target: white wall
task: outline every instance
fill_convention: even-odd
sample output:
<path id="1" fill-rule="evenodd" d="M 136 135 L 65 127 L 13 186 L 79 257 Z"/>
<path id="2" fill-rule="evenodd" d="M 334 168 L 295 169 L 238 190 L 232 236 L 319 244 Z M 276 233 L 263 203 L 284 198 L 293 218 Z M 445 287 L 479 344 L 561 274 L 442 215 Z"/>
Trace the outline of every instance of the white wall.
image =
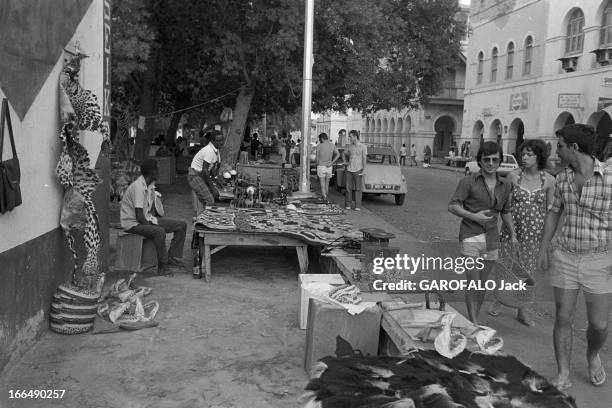
<path id="1" fill-rule="evenodd" d="M 61 148 L 58 136 L 59 125 L 58 96 L 58 83 L 63 61 L 60 57 L 30 108 L 22 122 L 11 108 L 11 116 L 16 146 L 21 168 L 21 187 L 23 203 L 10 212 L 0 215 L 0 253 L 48 232 L 58 227 L 63 189 L 55 179 L 54 171 Z M 80 79 L 84 87 L 93 91 L 102 103 L 103 41 L 103 0 L 94 0 L 87 13 L 75 32 L 74 36 L 67 46 L 73 48 L 75 43 L 79 42 L 79 50 L 91 57 L 83 60 Z M 98 156 L 101 140 L 100 134 L 84 135 L 82 142 L 89 152 L 93 167 Z M 4 158 L 10 158 L 10 145 L 5 134 Z M 0 90 L 0 98 L 4 96 Z"/>

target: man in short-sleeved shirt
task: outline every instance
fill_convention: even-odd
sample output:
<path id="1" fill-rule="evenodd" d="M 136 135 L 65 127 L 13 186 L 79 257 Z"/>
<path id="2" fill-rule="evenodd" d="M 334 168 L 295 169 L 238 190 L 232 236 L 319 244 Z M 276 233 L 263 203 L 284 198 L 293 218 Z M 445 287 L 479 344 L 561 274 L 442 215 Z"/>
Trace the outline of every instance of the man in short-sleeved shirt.
<path id="1" fill-rule="evenodd" d="M 350 209 L 353 202 L 353 190 L 355 195 L 354 207 L 356 211 L 360 211 L 362 196 L 362 179 L 365 173 L 367 158 L 367 147 L 363 144 L 359 142 L 359 133 L 352 129 L 349 133 L 349 146 L 344 150 L 345 162 L 348 156 L 348 163 L 346 167 L 345 177 L 346 195 L 346 209 Z"/>
<path id="2" fill-rule="evenodd" d="M 219 192 L 214 182 L 214 178 L 217 177 L 220 164 L 220 156 L 219 149 L 223 144 L 224 139 L 221 132 L 215 131 L 211 136 L 211 142 L 199 151 L 194 157 L 188 172 L 188 182 L 193 191 L 202 205 L 206 208 L 206 205 L 214 203 L 215 198 L 219 196 Z"/>
<path id="3" fill-rule="evenodd" d="M 329 188 L 329 182 L 332 176 L 333 165 L 340 155 L 336 147 L 329 141 L 329 136 L 325 133 L 321 133 L 319 136 L 320 143 L 316 146 L 316 155 L 317 175 L 319 179 L 321 188 L 322 196 L 323 200 L 327 200 Z"/>
<path id="4" fill-rule="evenodd" d="M 466 257 L 481 258 L 484 266 L 481 270 L 475 269 L 467 270 L 467 276 L 470 281 L 486 281 L 498 258 L 499 236 L 497 215 L 501 214 L 502 219 L 511 233 L 512 242 L 516 242 L 510 209 L 510 198 L 512 185 L 499 177 L 497 171 L 503 157 L 502 149 L 498 144 L 492 141 L 487 141 L 481 146 L 476 159 L 481 169 L 478 173 L 465 177 L 460 181 L 454 194 L 449 203 L 449 212 L 462 218 L 460 226 L 459 239 L 461 243 L 461 254 Z M 477 319 L 486 294 L 484 290 L 474 292 L 469 290 L 465 292 L 469 319 L 477 325 Z"/>
<path id="5" fill-rule="evenodd" d="M 561 389 L 570 388 L 570 357 L 573 332 L 572 328 L 578 294 L 582 289 L 587 307 L 587 358 L 589 379 L 592 384 L 598 386 L 605 382 L 606 375 L 599 353 L 607 338 L 612 292 L 612 170 L 593 157 L 596 133 L 592 127 L 582 124 L 571 124 L 555 132 L 558 138 L 557 154 L 569 166 L 556 176 L 554 200 L 546 216 L 543 236 L 538 259 L 538 266 L 543 270 L 548 270 L 554 291 L 556 309 L 554 345 L 558 374 L 552 383 Z M 564 221 L 561 232 L 554 246 L 550 245 L 563 211 Z"/>
<path id="6" fill-rule="evenodd" d="M 158 261 L 158 275 L 172 275 L 168 268 L 172 266 L 183 267 L 182 256 L 186 232 L 186 222 L 163 217 L 154 216 L 155 182 L 158 176 L 157 161 L 148 158 L 141 165 L 141 176 L 137 179 L 127 188 L 121 201 L 120 220 L 122 229 L 130 233 L 144 236 L 153 240 L 156 248 Z M 174 233 L 168 252 L 165 245 L 166 233 Z"/>

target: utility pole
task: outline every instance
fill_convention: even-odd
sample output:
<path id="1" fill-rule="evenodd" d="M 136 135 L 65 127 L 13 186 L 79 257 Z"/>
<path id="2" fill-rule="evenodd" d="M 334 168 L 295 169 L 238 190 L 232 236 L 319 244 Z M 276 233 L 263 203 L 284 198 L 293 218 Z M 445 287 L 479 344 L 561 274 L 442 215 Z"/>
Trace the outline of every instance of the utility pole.
<path id="1" fill-rule="evenodd" d="M 310 156 L 309 152 L 310 144 L 310 124 L 312 96 L 312 76 L 313 54 L 313 30 L 314 0 L 306 0 L 305 21 L 304 55 L 303 62 L 302 123 L 302 145 L 300 146 L 301 154 L 300 165 L 301 169 L 300 176 L 300 196 L 310 196 Z"/>

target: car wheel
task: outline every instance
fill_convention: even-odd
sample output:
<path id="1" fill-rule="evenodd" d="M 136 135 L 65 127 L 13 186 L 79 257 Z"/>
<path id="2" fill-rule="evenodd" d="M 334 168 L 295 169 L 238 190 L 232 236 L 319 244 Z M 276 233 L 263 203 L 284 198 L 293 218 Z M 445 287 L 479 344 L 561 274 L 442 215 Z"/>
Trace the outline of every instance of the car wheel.
<path id="1" fill-rule="evenodd" d="M 471 175 L 471 173 L 468 167 L 466 167 L 465 170 L 465 175 L 467 176 Z"/>
<path id="2" fill-rule="evenodd" d="M 405 200 L 405 195 L 407 194 L 398 194 L 394 196 L 396 205 L 403 205 Z"/>

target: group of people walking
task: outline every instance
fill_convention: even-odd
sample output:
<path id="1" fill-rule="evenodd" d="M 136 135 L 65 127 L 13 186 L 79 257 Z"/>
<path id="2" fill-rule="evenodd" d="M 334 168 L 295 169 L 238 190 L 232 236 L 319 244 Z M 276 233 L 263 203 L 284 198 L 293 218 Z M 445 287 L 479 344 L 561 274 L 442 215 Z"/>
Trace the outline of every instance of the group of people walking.
<path id="1" fill-rule="evenodd" d="M 557 154 L 568 166 L 555 177 L 545 171 L 549 150 L 543 140 L 527 139 L 519 148 L 522 167 L 504 179 L 499 177 L 497 170 L 503 158 L 502 148 L 494 141 L 484 142 L 476 155 L 481 171 L 461 179 L 449 204 L 449 211 L 462 219 L 460 228 L 461 254 L 466 257 L 481 258 L 485 268 L 468 271 L 467 278 L 471 281 L 487 282 L 499 259 L 512 258 L 532 277 L 538 271 L 548 272 L 553 289 L 556 307 L 553 340 L 559 375 L 553 382 L 561 389 L 570 387 L 570 359 L 572 340 L 572 325 L 575 314 L 577 297 L 580 290 L 584 291 L 588 323 L 587 336 L 587 358 L 590 380 L 593 385 L 602 385 L 607 378 L 599 354 L 607 336 L 609 315 L 612 302 L 612 170 L 593 156 L 596 134 L 592 127 L 581 124 L 571 124 L 557 131 Z M 476 324 L 486 294 L 484 290 L 466 292 L 466 303 L 469 319 Z M 535 324 L 529 315 L 532 300 L 518 308 L 517 319 L 528 326 Z M 562 212 L 564 215 L 560 233 L 555 237 Z M 496 302 L 489 313 L 496 315 L 500 306 Z M 500 234 L 498 230 L 498 214 L 504 223 Z"/>

